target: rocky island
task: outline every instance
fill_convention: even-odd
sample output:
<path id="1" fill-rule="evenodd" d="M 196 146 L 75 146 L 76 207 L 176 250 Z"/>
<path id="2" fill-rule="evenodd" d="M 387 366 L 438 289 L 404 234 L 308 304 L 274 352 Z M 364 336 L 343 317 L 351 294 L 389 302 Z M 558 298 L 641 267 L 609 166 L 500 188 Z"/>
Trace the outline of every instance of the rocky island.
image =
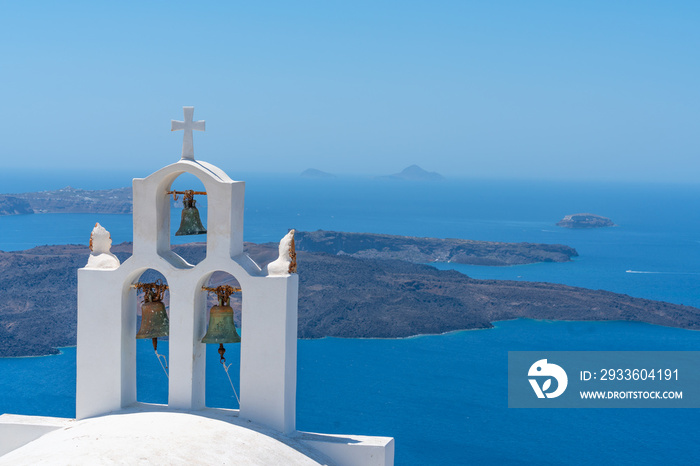
<path id="1" fill-rule="evenodd" d="M 611 219 L 590 213 L 580 213 L 565 216 L 562 220 L 557 223 L 556 225 L 561 227 L 578 229 L 587 228 L 594 228 L 616 226 Z"/>
<path id="2" fill-rule="evenodd" d="M 507 243 L 454 239 L 423 238 L 381 234 L 339 232 L 318 230 L 313 232 L 297 232 L 295 237 L 297 249 L 303 251 L 352 256 L 363 259 L 389 259 L 409 261 L 415 263 L 448 262 L 475 265 L 502 266 L 528 264 L 539 262 L 567 262 L 578 255 L 576 250 L 568 246 L 557 244 Z"/>
<path id="3" fill-rule="evenodd" d="M 492 321 L 522 318 L 570 320 L 626 320 L 700 330 L 700 310 L 692 307 L 648 300 L 610 292 L 546 283 L 473 279 L 458 272 L 400 260 L 356 257 L 352 255 L 298 250 L 297 256 L 300 276 L 298 337 L 302 338 L 339 337 L 392 338 L 423 334 L 436 334 L 456 330 L 492 327 Z M 77 317 L 76 293 L 77 277 L 76 270 L 86 264 L 89 253 L 87 245 L 39 246 L 26 251 L 0 252 L 0 345 L 0 357 L 56 354 L 58 347 L 75 345 Z M 262 266 L 277 258 L 278 244 L 246 244 L 246 251 Z M 175 251 L 192 264 L 204 258 L 205 246 L 202 242 L 173 247 Z M 112 252 L 123 262 L 131 255 L 131 243 L 123 243 L 112 247 Z M 382 249 L 375 245 L 367 244 L 367 249 Z M 240 308 L 232 302 L 239 318 Z"/>

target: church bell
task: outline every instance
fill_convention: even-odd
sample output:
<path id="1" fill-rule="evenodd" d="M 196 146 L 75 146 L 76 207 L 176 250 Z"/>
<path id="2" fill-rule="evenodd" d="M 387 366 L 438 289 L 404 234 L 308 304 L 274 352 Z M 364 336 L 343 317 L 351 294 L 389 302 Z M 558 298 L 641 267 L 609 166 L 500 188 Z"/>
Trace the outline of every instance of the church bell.
<path id="1" fill-rule="evenodd" d="M 157 349 L 157 337 L 169 336 L 169 321 L 165 306 L 162 302 L 163 294 L 168 285 L 157 283 L 139 284 L 135 286 L 144 291 L 144 303 L 142 306 L 142 318 L 140 328 L 136 335 L 136 339 L 143 339 L 150 338 L 153 342 L 154 349 Z"/>
<path id="2" fill-rule="evenodd" d="M 181 224 L 178 230 L 175 234 L 177 236 L 191 235 L 206 234 L 207 232 L 202 224 L 199 212 L 195 205 L 196 201 L 194 200 L 192 191 L 187 191 L 183 199 L 183 205 L 184 207 L 181 216 Z"/>
<path id="3" fill-rule="evenodd" d="M 137 339 L 150 338 L 154 338 L 168 336 L 169 328 L 169 321 L 164 304 L 161 302 L 145 302 L 142 307 L 142 317 L 141 326 L 136 336 Z"/>
<path id="4" fill-rule="evenodd" d="M 233 310 L 230 305 L 216 305 L 211 307 L 208 331 L 201 341 L 203 343 L 239 343 L 241 339 L 237 332 L 235 327 Z"/>
<path id="5" fill-rule="evenodd" d="M 230 297 L 233 293 L 240 292 L 240 288 L 234 288 L 229 285 L 222 285 L 215 288 L 202 287 L 205 290 L 216 293 L 218 300 L 218 305 L 212 306 L 210 313 L 209 326 L 206 334 L 201 341 L 203 343 L 219 343 L 221 352 L 224 343 L 239 343 L 241 339 L 236 330 L 234 322 L 234 313 L 230 303 Z"/>

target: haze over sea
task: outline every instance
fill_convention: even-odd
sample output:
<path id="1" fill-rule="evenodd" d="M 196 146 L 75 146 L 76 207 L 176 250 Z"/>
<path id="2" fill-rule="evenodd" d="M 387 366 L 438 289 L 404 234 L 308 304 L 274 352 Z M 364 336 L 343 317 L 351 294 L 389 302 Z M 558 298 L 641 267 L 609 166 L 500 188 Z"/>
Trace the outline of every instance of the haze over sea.
<path id="1" fill-rule="evenodd" d="M 519 410 L 507 408 L 507 351 L 525 350 L 700 350 L 700 332 L 635 323 L 513 321 L 498 323 L 495 329 L 395 340 L 325 339 L 299 342 L 298 385 L 298 429 L 313 431 L 395 436 L 397 464 L 622 464 L 693 463 L 700 416 L 696 410 L 679 409 Z M 700 307 L 700 216 L 696 214 L 700 201 L 700 185 L 451 179 L 441 183 L 420 183 L 352 177 L 332 179 L 305 179 L 295 176 L 240 175 L 225 167 L 233 178 L 246 180 L 245 240 L 256 242 L 278 241 L 290 227 L 305 231 L 318 229 L 496 241 L 560 243 L 575 247 L 581 256 L 569 263 L 547 263 L 499 268 L 437 263 L 436 267 L 456 269 L 473 277 L 556 282 Z M 75 348 L 68 348 L 58 357 L 0 359 L 0 412 L 74 417 Z M 43 214 L 0 218 L 0 250 L 21 250 L 44 244 L 86 243 L 96 220 L 110 231 L 115 243 L 131 240 L 131 215 Z M 0 192 L 5 193 L 72 187 L 94 189 L 129 186 L 131 174 L 52 173 L 48 175 L 19 172 L 0 174 Z M 139 341 L 139 401 L 166 402 L 168 386 L 147 342 Z M 237 407 L 213 347 L 208 349 L 207 402 L 213 406 Z M 553 225 L 566 214 L 590 212 L 612 218 L 618 227 L 592 230 L 567 230 Z M 229 362 L 236 361 L 237 346 L 231 344 Z M 203 239 L 178 237 L 177 243 Z M 179 211 L 173 211 L 176 228 Z"/>

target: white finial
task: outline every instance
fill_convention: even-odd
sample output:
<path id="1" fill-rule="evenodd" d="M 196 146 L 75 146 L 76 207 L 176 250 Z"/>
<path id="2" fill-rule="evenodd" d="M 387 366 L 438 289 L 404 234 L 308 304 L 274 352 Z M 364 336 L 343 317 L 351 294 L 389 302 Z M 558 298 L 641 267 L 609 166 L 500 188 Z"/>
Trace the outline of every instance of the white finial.
<path id="1" fill-rule="evenodd" d="M 205 131 L 205 121 L 203 120 L 193 121 L 193 117 L 194 107 L 183 107 L 184 117 L 184 121 L 171 120 L 171 131 L 184 130 L 182 150 L 182 159 L 194 160 L 193 145 L 193 130 L 201 131 Z"/>
<path id="2" fill-rule="evenodd" d="M 112 239 L 110 233 L 97 222 L 92 231 L 90 238 L 90 254 L 86 268 L 95 269 L 114 269 L 120 266 L 120 260 L 111 252 Z"/>
<path id="3" fill-rule="evenodd" d="M 279 255 L 277 259 L 266 266 L 264 272 L 269 276 L 273 276 L 288 275 L 292 273 L 296 273 L 296 255 L 294 239 L 295 230 L 291 229 L 281 240 L 279 246 Z"/>

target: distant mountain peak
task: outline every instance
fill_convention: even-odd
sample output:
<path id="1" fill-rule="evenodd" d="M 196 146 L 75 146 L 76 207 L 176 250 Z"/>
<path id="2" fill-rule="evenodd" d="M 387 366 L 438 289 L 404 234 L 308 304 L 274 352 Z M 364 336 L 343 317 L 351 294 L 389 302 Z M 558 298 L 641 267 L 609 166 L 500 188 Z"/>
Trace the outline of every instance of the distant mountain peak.
<path id="1" fill-rule="evenodd" d="M 429 172 L 414 164 L 406 168 L 400 172 L 389 176 L 390 178 L 407 180 L 418 181 L 431 181 L 444 180 L 444 176 L 436 172 Z"/>
<path id="2" fill-rule="evenodd" d="M 304 170 L 300 175 L 300 176 L 310 178 L 334 178 L 337 177 L 333 174 L 322 171 L 317 169 L 311 168 Z"/>

